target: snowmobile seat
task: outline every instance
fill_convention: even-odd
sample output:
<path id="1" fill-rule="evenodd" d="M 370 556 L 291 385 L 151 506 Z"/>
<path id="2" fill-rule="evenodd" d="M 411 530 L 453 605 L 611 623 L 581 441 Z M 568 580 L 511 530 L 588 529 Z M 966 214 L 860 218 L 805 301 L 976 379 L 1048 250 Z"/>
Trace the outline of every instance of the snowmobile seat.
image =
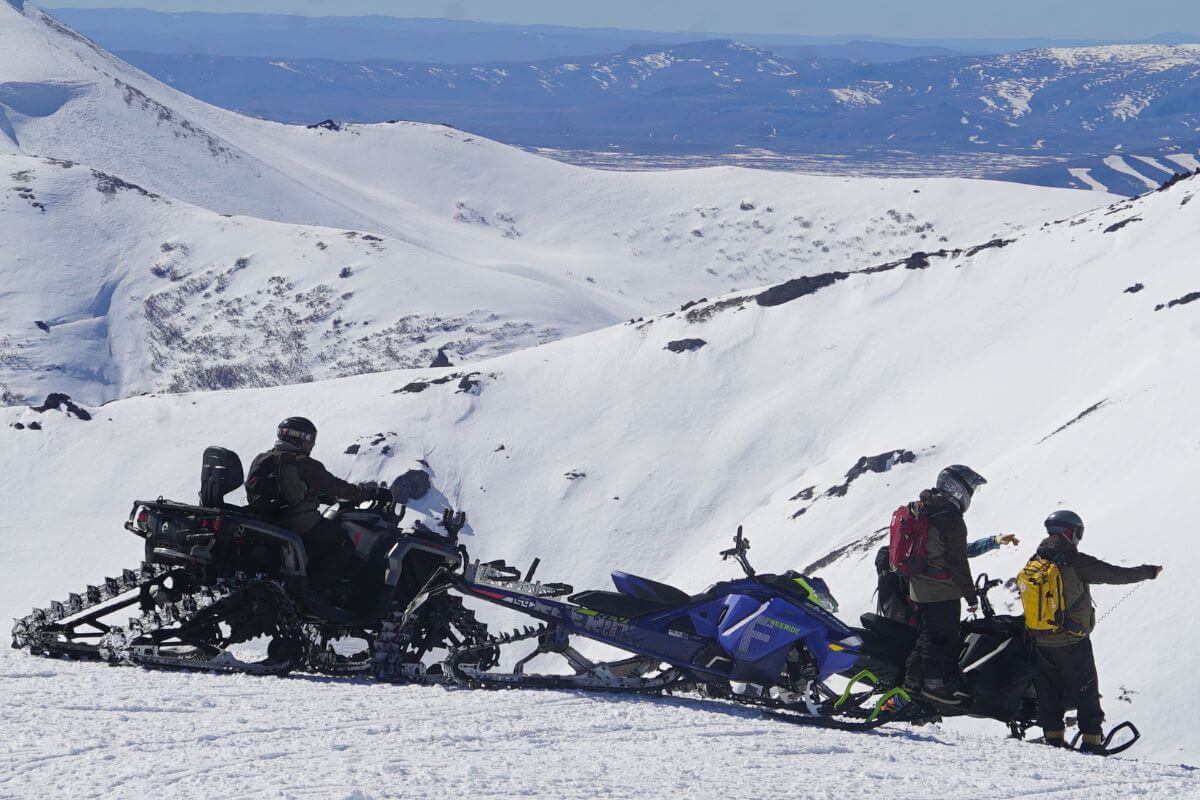
<path id="1" fill-rule="evenodd" d="M 916 640 L 918 632 L 915 627 L 872 613 L 863 613 L 860 618 L 863 628 L 883 639 L 900 644 L 910 645 Z"/>
<path id="2" fill-rule="evenodd" d="M 242 463 L 236 453 L 227 449 L 213 446 L 206 449 L 203 454 L 201 481 L 199 496 L 200 505 L 207 508 L 230 508 L 224 501 L 225 495 L 239 488 L 244 482 L 244 473 Z"/>
<path id="3" fill-rule="evenodd" d="M 672 586 L 666 584 L 619 571 L 615 571 L 610 574 L 614 584 L 619 592 L 645 601 L 673 606 L 686 604 L 690 599 L 688 594 Z"/>
<path id="4" fill-rule="evenodd" d="M 598 590 L 588 590 L 571 595 L 568 600 L 590 609 L 604 613 L 622 617 L 634 617 L 670 608 L 672 604 L 660 603 L 645 600 L 621 593 Z"/>

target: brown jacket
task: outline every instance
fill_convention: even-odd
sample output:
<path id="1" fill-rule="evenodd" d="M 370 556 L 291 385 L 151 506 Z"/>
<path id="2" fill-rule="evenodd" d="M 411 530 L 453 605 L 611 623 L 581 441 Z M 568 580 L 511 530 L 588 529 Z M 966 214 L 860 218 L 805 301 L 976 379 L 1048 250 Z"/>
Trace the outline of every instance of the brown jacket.
<path id="1" fill-rule="evenodd" d="M 1053 561 L 1057 564 L 1062 578 L 1066 616 L 1064 630 L 1057 632 L 1037 633 L 1033 636 L 1039 646 L 1060 647 L 1078 642 L 1088 637 L 1096 625 L 1095 611 L 1090 591 L 1090 584 L 1128 584 L 1154 578 L 1157 572 L 1154 566 L 1123 567 L 1110 564 L 1078 551 L 1077 545 L 1060 535 L 1051 535 L 1044 539 L 1038 547 L 1037 556 Z"/>
<path id="2" fill-rule="evenodd" d="M 257 456 L 251 466 L 250 473 L 254 473 L 261 462 L 269 458 L 277 459 L 279 488 L 284 504 L 283 508 L 276 512 L 275 521 L 282 526 L 301 534 L 306 533 L 321 520 L 319 504 L 339 501 L 360 502 L 366 499 L 366 492 L 362 487 L 345 481 L 331 474 L 322 463 L 285 442 L 278 442 L 271 450 Z"/>
<path id="3" fill-rule="evenodd" d="M 927 558 L 930 569 L 926 575 L 910 577 L 909 596 L 915 603 L 932 603 L 966 598 L 969 605 L 977 605 L 978 597 L 967 558 L 967 542 L 968 532 L 962 515 L 951 499 L 936 490 L 931 489 L 921 492 L 920 500 L 928 517 Z"/>

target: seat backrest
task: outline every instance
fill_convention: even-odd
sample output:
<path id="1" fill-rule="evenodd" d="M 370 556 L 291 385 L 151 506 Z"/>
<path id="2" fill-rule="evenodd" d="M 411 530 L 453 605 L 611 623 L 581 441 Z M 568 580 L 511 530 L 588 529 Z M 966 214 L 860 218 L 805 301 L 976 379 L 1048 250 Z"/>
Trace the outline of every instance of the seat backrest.
<path id="1" fill-rule="evenodd" d="M 206 449 L 203 455 L 201 482 L 199 497 L 201 506 L 214 508 L 222 506 L 225 495 L 241 486 L 244 480 L 243 466 L 236 453 L 228 449 L 214 446 Z"/>
<path id="2" fill-rule="evenodd" d="M 689 601 L 689 595 L 681 590 L 666 584 L 619 571 L 615 571 L 610 574 L 614 584 L 619 591 L 627 595 L 650 602 L 668 605 L 680 605 Z"/>

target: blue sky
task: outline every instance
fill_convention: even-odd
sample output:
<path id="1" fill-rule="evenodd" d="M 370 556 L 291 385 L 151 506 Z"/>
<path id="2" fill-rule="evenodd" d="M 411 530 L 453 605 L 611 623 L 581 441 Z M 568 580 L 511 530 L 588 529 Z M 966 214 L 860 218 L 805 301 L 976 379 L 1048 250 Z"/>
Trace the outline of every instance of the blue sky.
<path id="1" fill-rule="evenodd" d="M 602 26 L 671 31 L 780 33 L 822 35 L 857 33 L 886 37 L 989 38 L 1037 36 L 1060 38 L 1136 38 L 1162 32 L 1200 33 L 1200 0 L 1014 0 L 393 0 L 126 0 L 41 0 L 45 5 L 59 7 L 109 7 L 125 5 L 164 10 L 254 11 L 310 15 L 385 14 L 393 16 L 442 17 L 528 24 L 536 23 L 591 27 Z"/>

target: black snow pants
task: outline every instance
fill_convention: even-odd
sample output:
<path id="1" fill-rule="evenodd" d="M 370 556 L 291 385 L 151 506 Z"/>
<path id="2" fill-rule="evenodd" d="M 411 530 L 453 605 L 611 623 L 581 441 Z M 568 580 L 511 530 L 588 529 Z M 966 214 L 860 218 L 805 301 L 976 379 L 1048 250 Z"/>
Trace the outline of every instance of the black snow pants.
<path id="1" fill-rule="evenodd" d="M 915 603 L 918 630 L 919 634 L 914 648 L 907 661 L 905 684 L 909 689 L 920 689 L 923 680 L 953 680 L 957 674 L 957 656 L 960 643 L 959 627 L 960 623 L 961 601 L 956 599 L 931 603 Z"/>
<path id="2" fill-rule="evenodd" d="M 1037 662 L 1036 685 L 1038 700 L 1038 724 L 1044 731 L 1063 731 L 1065 710 L 1069 707 L 1077 708 L 1079 729 L 1083 734 L 1101 735 L 1104 716 L 1100 702 L 1097 671 L 1091 641 L 1086 638 L 1078 642 L 1063 646 L 1052 647 L 1036 646 Z"/>
<path id="3" fill-rule="evenodd" d="M 321 517 L 316 525 L 301 535 L 307 550 L 309 563 L 308 570 L 309 583 L 315 589 L 322 591 L 332 587 L 349 564 L 353 556 L 353 546 L 345 530 L 338 523 Z"/>

